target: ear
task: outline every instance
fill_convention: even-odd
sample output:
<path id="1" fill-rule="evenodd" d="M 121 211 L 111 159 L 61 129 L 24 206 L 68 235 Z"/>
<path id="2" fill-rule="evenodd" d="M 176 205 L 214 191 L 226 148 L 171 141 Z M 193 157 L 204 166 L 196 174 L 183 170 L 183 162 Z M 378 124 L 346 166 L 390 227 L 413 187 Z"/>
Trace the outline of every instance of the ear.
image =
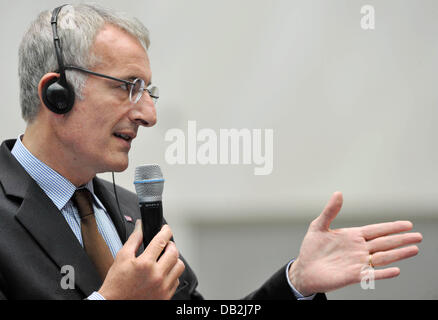
<path id="1" fill-rule="evenodd" d="M 54 73 L 46 73 L 41 79 L 38 86 L 38 93 L 41 105 L 42 106 L 44 106 L 45 105 L 42 96 L 43 98 L 43 90 L 47 84 L 49 82 L 59 78 L 60 76 L 60 74 Z"/>

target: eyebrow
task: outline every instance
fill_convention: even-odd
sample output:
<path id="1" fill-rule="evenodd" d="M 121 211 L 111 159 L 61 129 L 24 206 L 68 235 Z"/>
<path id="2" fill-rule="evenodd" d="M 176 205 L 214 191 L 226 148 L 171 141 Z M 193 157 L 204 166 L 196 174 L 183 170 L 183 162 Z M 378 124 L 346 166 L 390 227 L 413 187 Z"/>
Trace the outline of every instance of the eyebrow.
<path id="1" fill-rule="evenodd" d="M 127 79 L 132 82 L 133 80 L 138 79 L 136 78 L 143 79 L 146 83 L 146 80 L 141 77 L 135 75 L 131 75 L 126 77 L 121 77 L 121 79 Z M 146 85 L 147 87 L 151 85 L 152 85 L 152 76 L 150 80 Z"/>

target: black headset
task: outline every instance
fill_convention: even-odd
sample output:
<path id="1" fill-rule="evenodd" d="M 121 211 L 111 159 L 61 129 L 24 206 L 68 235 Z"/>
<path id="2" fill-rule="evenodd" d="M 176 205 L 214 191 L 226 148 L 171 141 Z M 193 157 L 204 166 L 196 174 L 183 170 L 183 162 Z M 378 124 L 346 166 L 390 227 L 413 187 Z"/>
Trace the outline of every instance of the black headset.
<path id="1" fill-rule="evenodd" d="M 60 12 L 65 5 L 63 5 L 54 9 L 52 14 L 51 23 L 52 27 L 55 51 L 57 58 L 59 69 L 60 78 L 54 78 L 48 81 L 43 88 L 42 93 L 42 98 L 45 105 L 53 112 L 57 114 L 65 114 L 72 110 L 75 100 L 75 94 L 71 85 L 67 82 L 64 63 L 63 61 L 61 43 L 58 34 L 57 26 L 58 16 Z"/>

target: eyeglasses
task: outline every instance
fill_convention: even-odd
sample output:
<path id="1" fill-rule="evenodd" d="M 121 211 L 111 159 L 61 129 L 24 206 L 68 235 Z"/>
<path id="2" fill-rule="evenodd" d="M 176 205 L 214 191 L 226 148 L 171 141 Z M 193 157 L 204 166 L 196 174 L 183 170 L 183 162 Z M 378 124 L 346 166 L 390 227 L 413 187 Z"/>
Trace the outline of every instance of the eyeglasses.
<path id="1" fill-rule="evenodd" d="M 144 91 L 147 91 L 149 95 L 152 99 L 155 105 L 159 97 L 159 91 L 158 87 L 154 86 L 150 86 L 146 88 L 144 79 L 138 78 L 132 81 L 125 80 L 98 73 L 80 67 L 72 66 L 66 66 L 64 70 L 74 70 L 82 72 L 96 76 L 120 82 L 124 84 L 123 89 L 128 90 L 129 88 L 129 98 L 132 103 L 135 104 L 140 100 L 143 95 Z"/>

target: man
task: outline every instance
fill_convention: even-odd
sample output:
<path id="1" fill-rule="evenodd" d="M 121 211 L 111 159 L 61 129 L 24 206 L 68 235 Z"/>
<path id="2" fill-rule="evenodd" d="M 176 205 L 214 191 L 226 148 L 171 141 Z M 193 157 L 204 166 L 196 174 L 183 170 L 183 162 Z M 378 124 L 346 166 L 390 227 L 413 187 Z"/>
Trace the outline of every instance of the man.
<path id="1" fill-rule="evenodd" d="M 155 99 L 158 91 L 150 85 L 152 77 L 147 51 L 149 44 L 148 32 L 140 22 L 109 10 L 92 5 L 80 4 L 43 12 L 30 27 L 21 43 L 19 69 L 22 116 L 28 124 L 25 133 L 16 140 L 5 141 L 0 148 L 0 299 L 201 299 L 194 274 L 172 241 L 172 231 L 166 224 L 145 249 L 142 245 L 142 231 L 136 196 L 120 187 L 114 194 L 112 185 L 95 177 L 97 173 L 124 171 L 128 166 L 128 153 L 140 126 L 151 127 L 156 123 Z M 400 247 L 422 241 L 421 233 L 394 234 L 412 229 L 411 222 L 403 221 L 346 229 L 330 230 L 329 226 L 342 207 L 342 194 L 335 193 L 319 217 L 312 222 L 302 244 L 298 258 L 280 269 L 263 286 L 246 297 L 250 299 L 324 299 L 325 295 L 317 292 L 326 292 L 362 281 L 364 267 L 384 266 L 417 254 L 417 246 Z M 398 267 L 375 270 L 375 279 L 391 278 L 399 274 Z M 63 279 L 65 266 L 74 270 L 74 286 L 65 286 Z M 123 214 L 118 211 L 117 194 Z"/>

